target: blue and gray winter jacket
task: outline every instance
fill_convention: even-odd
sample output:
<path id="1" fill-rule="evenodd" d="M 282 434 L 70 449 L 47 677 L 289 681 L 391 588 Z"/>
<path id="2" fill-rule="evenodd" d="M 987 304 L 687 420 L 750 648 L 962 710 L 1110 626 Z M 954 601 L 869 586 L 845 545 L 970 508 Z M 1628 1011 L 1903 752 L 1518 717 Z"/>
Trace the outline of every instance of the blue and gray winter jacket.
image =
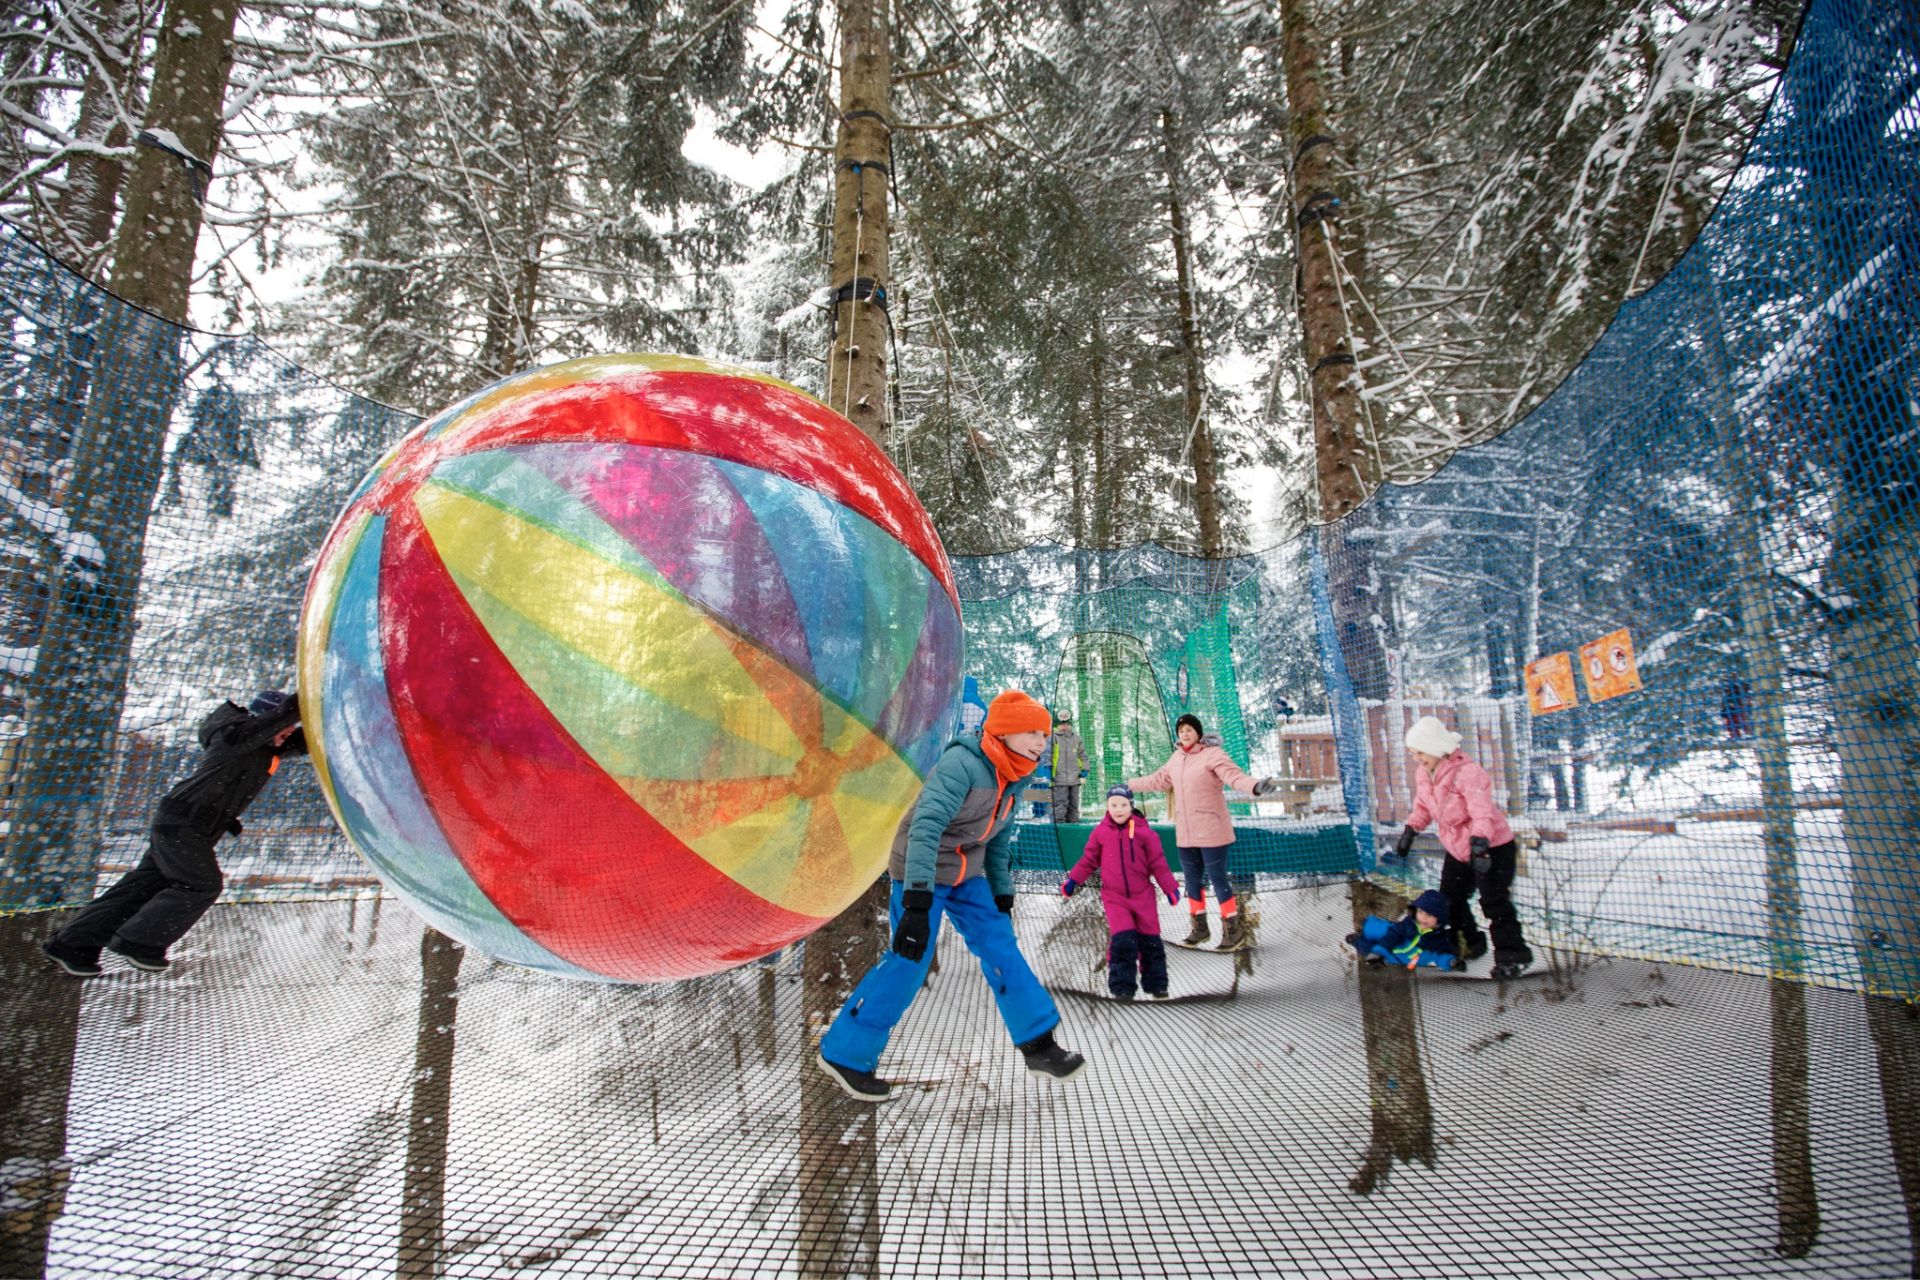
<path id="1" fill-rule="evenodd" d="M 985 875 L 995 896 L 1013 894 L 1012 863 L 1013 812 L 1018 784 L 1004 785 L 975 738 L 951 741 L 928 776 L 918 801 L 897 830 L 889 866 L 890 875 L 910 890 L 926 890 Z"/>
<path id="2" fill-rule="evenodd" d="M 1383 961 L 1402 966 L 1417 964 L 1446 969 L 1456 967 L 1453 931 L 1445 926 L 1424 931 L 1410 911 L 1407 916 L 1394 923 L 1377 916 L 1367 916 L 1352 944 L 1363 957 L 1369 954 L 1379 955 Z"/>

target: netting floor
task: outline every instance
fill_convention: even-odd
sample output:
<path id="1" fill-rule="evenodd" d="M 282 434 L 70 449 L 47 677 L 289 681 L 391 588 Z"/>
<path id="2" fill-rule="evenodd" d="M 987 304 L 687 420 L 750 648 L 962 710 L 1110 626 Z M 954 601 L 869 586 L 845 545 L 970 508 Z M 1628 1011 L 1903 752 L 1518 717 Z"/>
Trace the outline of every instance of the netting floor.
<path id="1" fill-rule="evenodd" d="M 1506 985 L 1358 969 L 1338 940 L 1351 927 L 1346 884 L 1260 895 L 1259 947 L 1244 959 L 1173 952 L 1174 1003 L 1122 1005 L 1096 997 L 1103 932 L 1094 902 L 1023 896 L 1016 921 L 1034 966 L 1061 995 L 1063 1042 L 1086 1053 L 1090 1068 L 1066 1085 L 1028 1075 L 1009 1045 L 977 968 L 949 929 L 936 973 L 896 1035 L 881 1071 L 907 1087 L 891 1105 L 864 1109 L 819 1088 L 794 957 L 697 982 L 619 989 L 554 980 L 466 956 L 454 1003 L 430 1006 L 456 1026 L 452 1067 L 421 1065 L 421 926 L 391 899 L 220 906 L 180 948 L 177 970 L 156 978 L 118 970 L 83 986 L 66 1113 L 70 1182 L 47 1243 L 48 1276 L 1117 1276 L 1547 1276 L 1908 1275 L 1913 1261 L 1861 997 L 1838 989 L 1808 991 L 1810 1129 L 1820 1228 L 1804 1257 L 1779 1255 L 1765 980 L 1717 971 L 1561 957 L 1563 971 Z M 445 1153 L 424 1184 L 438 1188 L 440 1256 L 425 1263 L 397 1247 L 422 1171 L 406 1167 L 436 1087 L 447 1090 Z M 37 966 L 23 995 L 56 1009 L 66 980 Z"/>

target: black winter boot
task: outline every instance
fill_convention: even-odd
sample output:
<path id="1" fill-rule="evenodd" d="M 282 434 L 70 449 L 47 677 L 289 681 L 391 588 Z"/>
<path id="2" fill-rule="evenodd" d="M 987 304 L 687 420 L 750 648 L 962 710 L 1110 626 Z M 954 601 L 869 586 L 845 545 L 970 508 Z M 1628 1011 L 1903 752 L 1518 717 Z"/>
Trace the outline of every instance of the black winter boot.
<path id="1" fill-rule="evenodd" d="M 1191 927 L 1189 933 L 1182 943 L 1183 946 L 1194 947 L 1206 942 L 1211 938 L 1211 932 L 1207 915 L 1204 911 L 1191 914 Z"/>
<path id="2" fill-rule="evenodd" d="M 103 971 L 99 962 L 99 953 L 97 949 L 91 951 L 61 942 L 57 936 L 49 938 L 40 945 L 43 953 L 71 976 L 83 978 L 101 975 Z"/>
<path id="3" fill-rule="evenodd" d="M 170 961 L 164 948 L 157 948 L 121 939 L 117 936 L 106 944 L 106 950 L 119 955 L 135 968 L 148 972 L 159 972 L 169 968 Z"/>
<path id="4" fill-rule="evenodd" d="M 826 1075 L 854 1100 L 866 1103 L 883 1103 L 893 1098 L 891 1086 L 871 1073 L 831 1062 L 822 1055 L 817 1055 L 817 1063 Z"/>
<path id="5" fill-rule="evenodd" d="M 1063 1049 L 1057 1044 L 1051 1031 L 1018 1047 L 1024 1058 L 1029 1071 L 1050 1076 L 1063 1081 L 1072 1079 L 1086 1065 L 1082 1055 Z"/>

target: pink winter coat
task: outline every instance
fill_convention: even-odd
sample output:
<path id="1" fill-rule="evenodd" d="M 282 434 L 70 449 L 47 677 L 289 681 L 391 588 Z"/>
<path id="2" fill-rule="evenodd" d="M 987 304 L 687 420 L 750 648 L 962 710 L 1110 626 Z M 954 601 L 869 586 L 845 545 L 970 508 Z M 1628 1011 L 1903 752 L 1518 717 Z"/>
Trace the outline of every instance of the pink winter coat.
<path id="1" fill-rule="evenodd" d="M 1493 802 L 1491 778 L 1481 766 L 1457 750 L 1428 771 L 1424 766 L 1416 767 L 1416 803 L 1406 823 L 1418 831 L 1437 819 L 1439 840 L 1450 857 L 1466 862 L 1470 856 L 1470 840 L 1475 836 L 1484 837 L 1493 848 L 1513 840 L 1512 831 L 1501 809 Z"/>
<path id="2" fill-rule="evenodd" d="M 1163 895 L 1172 895 L 1177 887 L 1160 839 L 1143 817 L 1135 813 L 1122 825 L 1105 814 L 1094 827 L 1083 854 L 1068 875 L 1082 885 L 1098 870 L 1102 877 L 1101 898 L 1111 929 L 1135 929 L 1158 934 L 1158 908 L 1153 895 L 1156 883 Z"/>
<path id="3" fill-rule="evenodd" d="M 1180 848 L 1216 848 L 1233 844 L 1235 837 L 1224 794 L 1226 787 L 1250 793 L 1258 780 L 1237 767 L 1211 733 L 1192 749 L 1177 748 L 1165 766 L 1149 775 L 1127 781 L 1134 792 L 1172 791 L 1176 842 Z"/>

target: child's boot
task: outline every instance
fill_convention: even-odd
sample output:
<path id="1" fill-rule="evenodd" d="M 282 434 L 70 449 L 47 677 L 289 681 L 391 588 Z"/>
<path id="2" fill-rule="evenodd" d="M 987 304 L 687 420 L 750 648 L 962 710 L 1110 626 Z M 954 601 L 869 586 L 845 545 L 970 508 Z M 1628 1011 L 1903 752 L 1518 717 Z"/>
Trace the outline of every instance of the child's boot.
<path id="1" fill-rule="evenodd" d="M 1236 909 L 1236 901 L 1230 900 L 1222 904 L 1223 923 L 1222 938 L 1217 950 L 1224 951 L 1236 950 L 1245 944 L 1246 940 L 1244 915 Z"/>
<path id="2" fill-rule="evenodd" d="M 1147 995 L 1154 999 L 1167 999 L 1169 994 L 1169 981 L 1164 942 L 1158 935 L 1142 934 L 1139 939 L 1140 965 L 1140 985 Z"/>
<path id="3" fill-rule="evenodd" d="M 103 971 L 99 962 L 99 949 L 86 949 L 73 946 L 62 941 L 56 935 L 41 943 L 42 952 L 69 975 L 82 978 L 99 976 Z"/>
<path id="4" fill-rule="evenodd" d="M 1057 1044 L 1051 1030 L 1038 1037 L 1018 1046 L 1029 1071 L 1050 1076 L 1063 1081 L 1072 1079 L 1086 1065 L 1082 1055 L 1064 1049 Z"/>
<path id="5" fill-rule="evenodd" d="M 120 956 L 135 968 L 147 972 L 161 972 L 169 967 L 170 961 L 165 948 L 158 948 L 125 940 L 117 935 L 106 944 L 105 949 Z"/>
<path id="6" fill-rule="evenodd" d="M 1195 947 L 1209 940 L 1211 936 L 1210 928 L 1206 914 L 1204 896 L 1190 899 L 1189 904 L 1191 924 L 1189 933 L 1181 945 Z"/>

